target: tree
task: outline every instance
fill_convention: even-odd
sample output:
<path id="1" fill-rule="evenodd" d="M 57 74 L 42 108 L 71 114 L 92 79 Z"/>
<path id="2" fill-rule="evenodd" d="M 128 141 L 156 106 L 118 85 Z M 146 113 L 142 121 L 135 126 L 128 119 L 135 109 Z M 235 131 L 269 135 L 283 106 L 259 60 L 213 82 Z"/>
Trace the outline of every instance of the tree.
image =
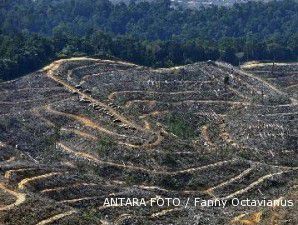
<path id="1" fill-rule="evenodd" d="M 221 54 L 221 60 L 228 62 L 234 65 L 238 65 L 237 64 L 238 61 L 236 56 L 235 54 L 235 50 L 231 48 L 228 47 L 228 48 L 224 50 Z"/>

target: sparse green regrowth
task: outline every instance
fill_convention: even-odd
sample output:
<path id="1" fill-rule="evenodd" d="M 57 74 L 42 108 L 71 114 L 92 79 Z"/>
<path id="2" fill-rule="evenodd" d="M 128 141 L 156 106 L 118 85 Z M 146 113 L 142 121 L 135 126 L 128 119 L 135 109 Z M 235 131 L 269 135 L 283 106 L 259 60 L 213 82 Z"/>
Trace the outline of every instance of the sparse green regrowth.
<path id="1" fill-rule="evenodd" d="M 200 178 L 193 176 L 189 181 L 187 184 L 188 187 L 193 190 L 201 191 L 206 190 L 207 187 L 206 184 L 204 184 Z"/>
<path id="2" fill-rule="evenodd" d="M 162 160 L 161 158 L 163 164 L 167 166 L 175 168 L 177 166 L 177 162 L 175 157 L 174 157 L 172 153 L 168 152 L 166 153 L 162 156 Z"/>
<path id="3" fill-rule="evenodd" d="M 124 96 L 118 95 L 116 99 L 115 97 L 114 103 L 117 105 L 124 105 L 126 100 Z"/>
<path id="4" fill-rule="evenodd" d="M 51 133 L 47 135 L 45 135 L 44 140 L 44 145 L 48 147 L 50 147 L 54 146 L 57 142 L 58 141 L 60 140 L 61 134 L 60 129 L 62 128 L 58 127 L 54 127 L 52 133 Z"/>
<path id="5" fill-rule="evenodd" d="M 256 94 L 251 100 L 252 104 L 256 104 L 273 105 L 277 105 L 290 104 L 291 102 L 291 101 L 290 97 L 286 94 L 265 95 L 267 94 L 265 93 L 261 95 Z"/>
<path id="6" fill-rule="evenodd" d="M 238 153 L 234 153 L 240 156 L 242 158 L 246 160 L 259 161 L 268 160 L 268 154 L 267 149 L 265 152 L 260 149 L 256 150 L 257 149 L 241 149 Z M 281 160 L 280 158 L 279 160 Z"/>
<path id="7" fill-rule="evenodd" d="M 20 125 L 20 120 L 16 118 L 7 119 L 3 118 L 1 118 L 0 121 L 0 129 L 6 130 L 7 129 L 10 127 L 10 128 L 13 127 L 18 128 L 22 127 Z"/>
<path id="8" fill-rule="evenodd" d="M 168 117 L 166 122 L 168 130 L 168 131 L 181 138 L 186 139 L 194 138 L 196 136 L 195 131 L 195 129 L 191 123 L 191 119 L 187 116 L 183 117 L 179 115 L 173 115 L 173 114 Z"/>
<path id="9" fill-rule="evenodd" d="M 84 211 L 81 215 L 83 220 L 90 223 L 91 224 L 99 224 L 102 217 L 101 213 L 95 210 L 87 210 L 89 211 Z"/>
<path id="10" fill-rule="evenodd" d="M 95 149 L 97 153 L 101 155 L 102 154 L 104 155 L 108 153 L 108 151 L 112 150 L 116 145 L 115 141 L 111 139 L 111 138 L 107 136 L 102 136 L 104 137 L 101 137 L 99 141 L 98 141 L 96 145 L 96 149 Z"/>
<path id="11" fill-rule="evenodd" d="M 291 102 L 291 101 L 288 95 L 284 94 L 279 94 L 281 95 L 271 96 L 273 95 L 268 96 L 265 100 L 268 105 L 277 105 L 290 104 Z"/>
<path id="12" fill-rule="evenodd" d="M 180 189 L 180 185 L 181 187 L 179 180 L 176 179 L 172 177 L 162 177 L 160 180 L 158 185 L 159 185 L 167 189 L 174 190 Z"/>
<path id="13" fill-rule="evenodd" d="M 127 172 L 125 175 L 125 180 L 127 184 L 139 184 L 150 181 L 150 177 L 149 174 L 141 172 Z"/>

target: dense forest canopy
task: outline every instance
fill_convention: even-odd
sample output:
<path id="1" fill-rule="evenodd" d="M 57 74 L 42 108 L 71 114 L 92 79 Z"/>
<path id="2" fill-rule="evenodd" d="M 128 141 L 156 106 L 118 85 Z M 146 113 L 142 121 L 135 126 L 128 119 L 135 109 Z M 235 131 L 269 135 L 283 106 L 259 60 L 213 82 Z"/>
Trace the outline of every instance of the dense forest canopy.
<path id="1" fill-rule="evenodd" d="M 150 66 L 169 66 L 211 59 L 221 59 L 236 64 L 245 60 L 296 60 L 298 55 L 298 2 L 294 0 L 274 1 L 269 3 L 251 2 L 244 4 L 237 4 L 230 8 L 218 7 L 213 7 L 197 10 L 173 8 L 169 0 L 136 3 L 132 2 L 127 5 L 123 3 L 115 5 L 106 0 L 4 0 L 0 5 L 0 79 L 11 79 L 35 69 L 56 58 L 76 55 L 111 56 Z"/>

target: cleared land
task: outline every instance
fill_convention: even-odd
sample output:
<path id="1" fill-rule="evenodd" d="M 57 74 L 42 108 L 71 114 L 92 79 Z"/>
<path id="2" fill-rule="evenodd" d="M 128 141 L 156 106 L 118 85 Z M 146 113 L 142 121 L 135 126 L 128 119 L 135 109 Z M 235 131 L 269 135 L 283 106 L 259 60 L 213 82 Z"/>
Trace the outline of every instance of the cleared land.
<path id="1" fill-rule="evenodd" d="M 0 84 L 0 224 L 14 225 L 39 224 L 195 224 L 199 217 L 201 224 L 296 224 L 295 208 L 263 207 L 256 208 L 246 207 L 237 208 L 230 205 L 226 208 L 138 207 L 103 206 L 105 197 L 139 197 L 154 198 L 158 196 L 169 197 L 215 199 L 229 200 L 235 197 L 255 199 L 297 199 L 297 174 L 298 168 L 297 153 L 298 141 L 297 68 L 297 64 L 265 64 L 248 64 L 239 69 L 220 62 L 205 62 L 167 69 L 151 69 L 124 62 L 79 58 L 57 61 L 37 72 L 16 80 Z"/>

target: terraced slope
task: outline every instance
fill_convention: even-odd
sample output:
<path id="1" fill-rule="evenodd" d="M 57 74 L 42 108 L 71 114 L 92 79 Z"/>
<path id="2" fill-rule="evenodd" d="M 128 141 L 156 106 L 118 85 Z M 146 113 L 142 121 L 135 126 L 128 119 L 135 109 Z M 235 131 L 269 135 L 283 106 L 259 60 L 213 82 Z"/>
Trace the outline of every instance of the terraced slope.
<path id="1" fill-rule="evenodd" d="M 298 97 L 298 63 L 265 63 L 251 62 L 253 63 L 248 63 L 242 66 L 243 69 L 258 76 L 267 81 L 278 87 L 285 92 L 294 97 L 297 99 Z"/>
<path id="2" fill-rule="evenodd" d="M 268 199 L 297 199 L 297 110 L 298 106 L 296 96 L 287 97 L 285 91 L 257 76 L 218 62 L 207 62 L 167 69 L 150 69 L 129 63 L 81 58 L 56 61 L 42 70 L 17 80 L 0 84 L 0 223 L 13 225 L 38 224 L 223 224 L 295 224 L 295 208 L 263 207 L 234 207 L 230 205 L 223 209 L 219 207 L 207 208 L 188 206 L 138 207 L 102 206 L 106 197 L 133 197 L 137 198 L 178 197 L 185 200 L 195 198 L 229 200 L 233 198 Z"/>

